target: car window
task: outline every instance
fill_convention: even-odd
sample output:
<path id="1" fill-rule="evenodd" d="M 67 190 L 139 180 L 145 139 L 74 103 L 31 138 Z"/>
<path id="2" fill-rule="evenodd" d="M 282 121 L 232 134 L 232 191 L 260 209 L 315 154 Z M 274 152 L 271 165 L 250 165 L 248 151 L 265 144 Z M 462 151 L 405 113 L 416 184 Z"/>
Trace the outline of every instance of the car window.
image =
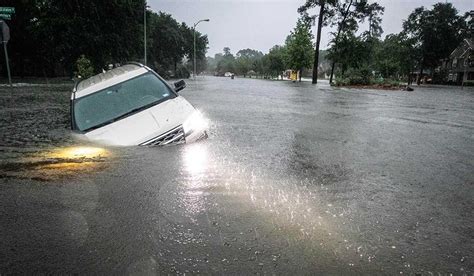
<path id="1" fill-rule="evenodd" d="M 136 112 L 153 104 L 161 101 L 173 95 L 173 93 L 165 83 L 155 75 L 151 73 L 147 73 L 137 77 L 86 96 L 75 100 L 74 103 L 74 116 L 76 127 L 82 131 L 98 127 L 109 123 L 126 115 Z"/>

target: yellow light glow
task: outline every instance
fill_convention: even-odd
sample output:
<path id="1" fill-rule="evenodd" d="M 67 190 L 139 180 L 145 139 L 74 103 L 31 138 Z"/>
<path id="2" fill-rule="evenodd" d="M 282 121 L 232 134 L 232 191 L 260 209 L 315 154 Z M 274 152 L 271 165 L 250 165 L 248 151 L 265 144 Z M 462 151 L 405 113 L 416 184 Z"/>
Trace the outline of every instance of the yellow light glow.
<path id="1" fill-rule="evenodd" d="M 104 161 L 112 155 L 111 152 L 103 148 L 90 146 L 76 146 L 74 147 L 59 148 L 40 152 L 31 156 L 26 156 L 19 161 L 17 165 L 17 169 L 9 172 L 9 176 L 21 178 L 36 179 L 46 181 L 55 180 L 73 176 L 79 173 L 90 173 L 100 171 L 107 167 L 108 163 Z"/>
<path id="2" fill-rule="evenodd" d="M 107 157 L 109 155 L 108 151 L 102 148 L 96 147 L 79 146 L 77 147 L 71 147 L 58 150 L 51 153 L 49 157 L 54 158 L 77 159 L 82 159 L 86 158 L 87 159 Z"/>

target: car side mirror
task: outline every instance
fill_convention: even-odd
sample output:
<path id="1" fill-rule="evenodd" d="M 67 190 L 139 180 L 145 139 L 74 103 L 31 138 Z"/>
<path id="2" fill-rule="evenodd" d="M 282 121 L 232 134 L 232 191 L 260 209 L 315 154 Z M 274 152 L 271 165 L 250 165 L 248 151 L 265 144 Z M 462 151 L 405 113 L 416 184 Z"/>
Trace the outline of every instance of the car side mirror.
<path id="1" fill-rule="evenodd" d="M 186 84 L 184 80 L 179 80 L 181 81 L 178 81 L 174 83 L 175 89 L 174 88 L 175 92 L 178 92 L 182 90 L 186 87 Z"/>

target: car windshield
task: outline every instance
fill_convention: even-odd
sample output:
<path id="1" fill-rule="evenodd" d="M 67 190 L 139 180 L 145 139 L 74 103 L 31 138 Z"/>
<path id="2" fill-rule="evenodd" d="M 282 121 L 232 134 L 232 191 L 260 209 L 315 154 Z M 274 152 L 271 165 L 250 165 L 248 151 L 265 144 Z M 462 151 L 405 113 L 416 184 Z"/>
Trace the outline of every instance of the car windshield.
<path id="1" fill-rule="evenodd" d="M 144 109 L 173 95 L 169 87 L 160 79 L 155 75 L 151 73 L 147 73 L 137 77 L 115 85 L 78 99 L 74 100 L 74 116 L 77 129 L 84 131 L 100 127 L 128 115 Z"/>

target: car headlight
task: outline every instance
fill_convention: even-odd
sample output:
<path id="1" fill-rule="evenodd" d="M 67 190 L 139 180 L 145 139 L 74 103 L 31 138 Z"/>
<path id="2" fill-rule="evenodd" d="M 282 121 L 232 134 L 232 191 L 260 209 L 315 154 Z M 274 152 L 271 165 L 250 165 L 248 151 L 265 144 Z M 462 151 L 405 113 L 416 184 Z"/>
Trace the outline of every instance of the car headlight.
<path id="1" fill-rule="evenodd" d="M 197 132 L 206 130 L 208 126 L 208 124 L 204 117 L 203 117 L 202 113 L 196 110 L 183 124 L 183 128 L 186 136 L 194 132 Z"/>

